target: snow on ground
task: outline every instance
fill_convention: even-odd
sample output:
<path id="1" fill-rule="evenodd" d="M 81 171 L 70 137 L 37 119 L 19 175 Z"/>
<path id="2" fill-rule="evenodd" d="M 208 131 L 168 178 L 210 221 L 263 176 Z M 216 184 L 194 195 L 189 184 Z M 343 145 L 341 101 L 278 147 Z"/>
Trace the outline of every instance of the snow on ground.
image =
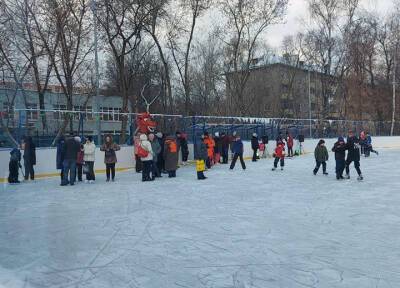
<path id="1" fill-rule="evenodd" d="M 81 184 L 74 187 L 59 188 L 57 178 L 16 186 L 2 186 L 0 192 L 0 287 L 94 287 L 146 287 L 292 287 L 400 287 L 400 185 L 399 174 L 400 150 L 383 150 L 380 156 L 361 160 L 365 181 L 360 183 L 354 178 L 341 183 L 334 179 L 334 159 L 328 161 L 329 176 L 312 176 L 314 161 L 312 155 L 286 161 L 285 171 L 271 172 L 272 160 L 264 160 L 254 163 L 247 161 L 248 168 L 244 173 L 238 165 L 234 171 L 228 171 L 228 166 L 219 166 L 207 172 L 208 180 L 201 182 L 195 179 L 194 167 L 186 167 L 178 170 L 178 178 L 172 180 L 165 177 L 153 183 L 140 183 L 140 175 L 130 172 L 117 174 L 117 183 L 105 183 L 103 174 L 95 185 Z"/>

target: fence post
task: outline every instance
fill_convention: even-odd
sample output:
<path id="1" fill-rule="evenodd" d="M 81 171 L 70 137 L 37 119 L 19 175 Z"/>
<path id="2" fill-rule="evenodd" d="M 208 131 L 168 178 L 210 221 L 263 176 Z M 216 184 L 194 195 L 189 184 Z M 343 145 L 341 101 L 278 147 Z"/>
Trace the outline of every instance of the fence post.
<path id="1" fill-rule="evenodd" d="M 196 117 L 194 116 L 192 116 L 192 141 L 194 145 L 195 148 L 196 140 Z"/>

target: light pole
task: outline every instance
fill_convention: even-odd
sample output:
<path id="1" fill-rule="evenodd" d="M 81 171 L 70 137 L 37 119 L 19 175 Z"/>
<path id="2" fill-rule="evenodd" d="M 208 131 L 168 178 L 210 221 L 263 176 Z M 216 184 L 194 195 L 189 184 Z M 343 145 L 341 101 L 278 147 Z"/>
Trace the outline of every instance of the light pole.
<path id="1" fill-rule="evenodd" d="M 98 146 L 99 145 L 101 145 L 102 140 L 101 131 L 100 110 L 99 101 L 100 103 L 99 94 L 99 71 L 98 48 L 98 31 L 97 24 L 98 26 L 97 19 L 97 4 L 96 0 L 92 0 L 91 4 L 93 15 L 94 42 L 95 58 L 95 95 L 93 103 L 94 105 L 96 121 L 97 139 Z"/>
<path id="2" fill-rule="evenodd" d="M 392 119 L 390 135 L 393 136 L 394 134 L 395 121 L 396 103 L 396 78 L 397 60 L 397 56 L 398 42 L 397 42 L 394 50 L 394 54 L 393 71 L 393 86 L 392 105 Z"/>
<path id="3" fill-rule="evenodd" d="M 310 139 L 312 139 L 312 115 L 311 92 L 311 67 L 312 66 L 308 65 L 308 91 L 309 109 L 309 127 Z"/>

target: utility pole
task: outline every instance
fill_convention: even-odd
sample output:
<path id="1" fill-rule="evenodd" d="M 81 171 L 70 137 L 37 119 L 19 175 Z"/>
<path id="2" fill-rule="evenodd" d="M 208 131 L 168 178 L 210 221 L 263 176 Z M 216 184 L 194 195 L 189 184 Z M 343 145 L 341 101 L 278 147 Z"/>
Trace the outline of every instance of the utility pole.
<path id="1" fill-rule="evenodd" d="M 91 4 L 92 4 L 93 19 L 94 31 L 94 39 L 95 61 L 95 96 L 93 100 L 93 106 L 95 110 L 96 123 L 97 137 L 97 145 L 101 145 L 102 141 L 101 128 L 100 113 L 99 84 L 99 71 L 98 48 L 98 36 L 97 9 L 97 4 L 96 0 L 92 0 Z"/>
<path id="2" fill-rule="evenodd" d="M 396 79 L 397 61 L 397 55 L 398 43 L 397 41 L 394 51 L 394 57 L 393 76 L 393 86 L 392 105 L 392 115 L 391 128 L 390 135 L 393 136 L 394 136 L 395 121 L 396 103 Z"/>
<path id="3" fill-rule="evenodd" d="M 308 91 L 309 109 L 309 127 L 310 139 L 312 139 L 312 115 L 311 92 L 311 67 L 312 66 L 308 65 Z"/>

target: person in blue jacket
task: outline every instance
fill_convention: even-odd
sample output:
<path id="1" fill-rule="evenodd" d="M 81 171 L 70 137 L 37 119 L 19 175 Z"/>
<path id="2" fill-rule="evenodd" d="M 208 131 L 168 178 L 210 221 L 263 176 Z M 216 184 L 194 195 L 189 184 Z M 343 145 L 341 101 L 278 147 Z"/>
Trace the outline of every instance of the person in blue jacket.
<path id="1" fill-rule="evenodd" d="M 366 135 L 366 142 L 365 157 L 369 157 L 371 152 L 377 154 L 375 155 L 379 155 L 378 151 L 374 150 L 372 144 L 372 140 L 371 136 L 369 132 L 367 132 Z"/>
<path id="2" fill-rule="evenodd" d="M 61 170 L 60 176 L 61 178 L 61 182 L 63 179 L 63 168 L 64 154 L 64 150 L 65 138 L 64 136 L 60 136 L 57 143 L 56 162 L 56 168 L 57 170 Z"/>
<path id="3" fill-rule="evenodd" d="M 236 135 L 233 141 L 232 145 L 233 159 L 230 166 L 230 169 L 233 170 L 235 166 L 236 162 L 239 157 L 241 164 L 241 165 L 244 171 L 246 168 L 246 166 L 243 158 L 244 148 L 243 143 L 239 135 L 236 134 Z"/>

